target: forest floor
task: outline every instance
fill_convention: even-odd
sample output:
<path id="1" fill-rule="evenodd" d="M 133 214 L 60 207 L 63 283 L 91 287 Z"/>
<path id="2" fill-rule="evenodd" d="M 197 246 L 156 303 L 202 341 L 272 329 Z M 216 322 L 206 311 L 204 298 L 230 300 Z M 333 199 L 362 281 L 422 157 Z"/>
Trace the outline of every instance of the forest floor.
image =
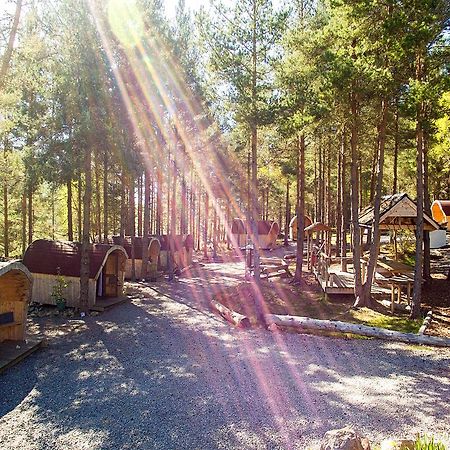
<path id="1" fill-rule="evenodd" d="M 303 449 L 316 448 L 325 431 L 349 425 L 357 428 L 374 443 L 388 437 L 411 437 L 420 432 L 433 433 L 449 445 L 448 418 L 450 414 L 450 349 L 435 349 L 374 340 L 362 340 L 270 332 L 262 329 L 240 330 L 232 327 L 209 311 L 208 301 L 225 287 L 239 286 L 243 281 L 243 264 L 239 262 L 207 263 L 174 282 L 161 281 L 153 284 L 129 283 L 128 290 L 135 298 L 97 316 L 74 319 L 59 317 L 35 317 L 30 320 L 30 332 L 47 338 L 47 346 L 0 376 L 0 446 L 1 450 L 64 449 Z"/>
<path id="2" fill-rule="evenodd" d="M 261 288 L 264 300 L 264 308 L 266 313 L 303 316 L 317 319 L 334 320 L 362 324 L 404 332 L 417 333 L 424 319 L 410 320 L 408 311 L 391 313 L 389 303 L 382 303 L 381 300 L 391 300 L 383 295 L 376 295 L 373 308 L 352 308 L 354 301 L 354 295 L 334 295 L 326 297 L 316 280 L 314 274 L 306 270 L 304 262 L 303 273 L 303 282 L 299 285 L 292 284 L 292 278 L 275 278 L 262 281 Z M 434 317 L 426 333 L 432 335 L 450 337 L 450 284 L 442 274 L 434 276 L 432 282 L 425 286 L 423 290 L 423 311 L 433 310 Z M 215 299 L 227 307 L 248 317 L 252 322 L 256 321 L 256 314 L 254 309 L 253 290 L 249 282 L 242 281 L 239 285 L 225 286 L 215 294 Z M 271 252 L 264 252 L 264 257 L 275 258 L 281 258 L 287 253 L 292 253 L 293 247 L 287 248 L 280 246 Z M 290 267 L 291 272 L 295 272 L 295 262 Z M 321 332 L 320 334 L 331 334 Z"/>

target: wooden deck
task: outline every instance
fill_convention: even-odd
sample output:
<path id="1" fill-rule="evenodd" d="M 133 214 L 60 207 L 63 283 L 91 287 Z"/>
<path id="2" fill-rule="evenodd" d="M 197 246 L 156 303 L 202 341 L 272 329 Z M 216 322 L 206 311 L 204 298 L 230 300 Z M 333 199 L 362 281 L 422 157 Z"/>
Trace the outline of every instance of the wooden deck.
<path id="1" fill-rule="evenodd" d="M 125 297 L 113 297 L 97 298 L 96 302 L 91 308 L 90 306 L 90 310 L 95 311 L 102 312 L 124 302 L 128 300 L 128 297 L 123 296 Z"/>
<path id="2" fill-rule="evenodd" d="M 350 295 L 354 294 L 354 277 L 353 273 L 340 271 L 340 265 L 332 265 L 328 271 L 328 280 L 324 279 L 320 272 L 314 269 L 312 269 L 324 293 L 331 295 Z M 377 294 L 390 295 L 391 291 L 389 288 L 378 286 L 380 285 L 374 284 L 372 286 L 372 293 Z"/>
<path id="3" fill-rule="evenodd" d="M 41 340 L 32 339 L 28 339 L 25 341 L 15 341 L 7 340 L 0 343 L 0 373 L 18 363 L 39 348 L 42 342 Z"/>

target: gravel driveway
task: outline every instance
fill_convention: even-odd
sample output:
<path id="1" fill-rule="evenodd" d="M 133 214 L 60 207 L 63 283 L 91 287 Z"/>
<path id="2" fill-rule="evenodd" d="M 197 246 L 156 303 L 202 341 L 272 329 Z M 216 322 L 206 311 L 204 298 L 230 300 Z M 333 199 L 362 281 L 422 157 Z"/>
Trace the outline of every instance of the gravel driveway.
<path id="1" fill-rule="evenodd" d="M 48 346 L 0 376 L 0 449 L 291 449 L 314 448 L 327 430 L 348 425 L 354 426 L 376 442 L 387 436 L 412 436 L 417 432 L 433 432 L 443 438 L 449 432 L 450 402 L 450 354 L 448 350 L 413 347 L 380 341 L 339 339 L 292 334 L 274 334 L 263 330 L 239 331 L 231 328 L 206 309 L 206 300 L 215 288 L 239 282 L 243 269 L 238 263 L 225 265 L 212 264 L 175 284 L 155 284 L 157 291 L 140 286 L 142 295 L 97 317 L 90 317 L 85 321 L 64 321 L 57 319 L 35 319 L 43 334 L 52 320 L 53 336 Z"/>

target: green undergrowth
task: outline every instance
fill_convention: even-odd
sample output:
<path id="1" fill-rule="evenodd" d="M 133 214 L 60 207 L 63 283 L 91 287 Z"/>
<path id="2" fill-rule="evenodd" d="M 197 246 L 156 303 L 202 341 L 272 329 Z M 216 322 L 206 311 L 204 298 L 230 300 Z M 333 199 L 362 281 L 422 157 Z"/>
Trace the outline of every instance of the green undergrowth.
<path id="1" fill-rule="evenodd" d="M 389 313 L 385 314 L 368 308 L 360 308 L 360 309 L 348 311 L 345 316 L 349 322 L 358 323 L 370 326 L 407 333 L 417 333 L 422 323 L 422 319 L 412 320 L 405 316 L 393 316 Z M 338 320 L 344 320 L 342 317 Z"/>
<path id="2" fill-rule="evenodd" d="M 418 436 L 414 442 L 413 450 L 445 450 L 448 448 L 444 444 L 438 441 L 435 441 L 433 437 L 423 436 Z M 406 446 L 401 447 L 399 445 L 392 447 L 388 448 L 394 450 L 399 450 L 402 448 L 411 448 Z M 374 450 L 383 450 L 383 446 L 377 445 L 370 447 Z"/>

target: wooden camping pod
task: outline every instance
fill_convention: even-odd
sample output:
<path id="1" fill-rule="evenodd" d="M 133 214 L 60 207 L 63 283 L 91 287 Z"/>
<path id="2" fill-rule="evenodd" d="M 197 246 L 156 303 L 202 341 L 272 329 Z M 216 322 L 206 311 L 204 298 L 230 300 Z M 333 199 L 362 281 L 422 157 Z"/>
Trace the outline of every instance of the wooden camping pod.
<path id="1" fill-rule="evenodd" d="M 44 304 L 56 304 L 55 299 L 52 298 L 52 291 L 58 280 L 61 275 L 68 284 L 64 291 L 64 296 L 67 306 L 79 307 L 80 289 L 81 244 L 77 242 L 70 242 L 43 240 L 36 240 L 28 247 L 24 255 L 23 263 L 33 275 L 33 284 L 32 301 Z M 102 297 L 117 298 L 123 296 L 125 265 L 127 254 L 123 247 L 117 245 L 101 244 L 91 244 L 89 251 L 89 287 L 88 306 L 93 307 L 96 303 L 97 299 Z"/>
<path id="2" fill-rule="evenodd" d="M 297 239 L 297 215 L 295 215 L 291 220 L 289 225 L 289 229 L 290 239 L 296 241 Z M 313 223 L 311 219 L 306 214 L 304 217 L 304 228 L 308 227 Z"/>
<path id="3" fill-rule="evenodd" d="M 431 210 L 433 219 L 440 225 L 446 227 L 450 232 L 450 200 L 436 200 L 432 203 Z"/>
<path id="4" fill-rule="evenodd" d="M 257 238 L 258 242 L 258 247 L 262 249 L 269 249 L 275 247 L 280 229 L 278 223 L 274 221 L 259 220 L 257 223 L 258 230 L 258 234 Z M 247 222 L 241 219 L 237 218 L 232 220 L 231 230 L 233 245 L 240 248 L 246 245 L 247 241 Z"/>
<path id="5" fill-rule="evenodd" d="M 159 238 L 161 245 L 158 265 L 160 270 L 168 270 L 168 258 L 169 252 L 172 252 L 174 265 L 174 269 L 181 269 L 192 266 L 194 242 L 192 235 L 188 234 L 189 235 L 176 235 L 172 236 L 164 235 L 159 236 Z"/>
<path id="6" fill-rule="evenodd" d="M 18 262 L 0 262 L 0 343 L 6 340 L 21 341 L 25 340 L 26 326 L 28 306 L 30 300 L 32 287 L 32 276 L 26 267 L 22 264 Z"/>
<path id="7" fill-rule="evenodd" d="M 114 236 L 108 240 L 112 244 L 123 246 L 128 255 L 125 266 L 125 279 L 130 280 L 132 277 L 132 241 L 131 237 L 127 236 L 123 238 L 119 236 Z M 148 241 L 148 266 L 147 273 L 149 274 L 151 271 L 152 264 L 158 264 L 161 247 L 161 242 L 157 237 L 149 236 Z M 134 238 L 134 248 L 135 270 L 135 275 L 138 279 L 142 272 L 142 262 L 144 238 L 139 236 Z"/>

